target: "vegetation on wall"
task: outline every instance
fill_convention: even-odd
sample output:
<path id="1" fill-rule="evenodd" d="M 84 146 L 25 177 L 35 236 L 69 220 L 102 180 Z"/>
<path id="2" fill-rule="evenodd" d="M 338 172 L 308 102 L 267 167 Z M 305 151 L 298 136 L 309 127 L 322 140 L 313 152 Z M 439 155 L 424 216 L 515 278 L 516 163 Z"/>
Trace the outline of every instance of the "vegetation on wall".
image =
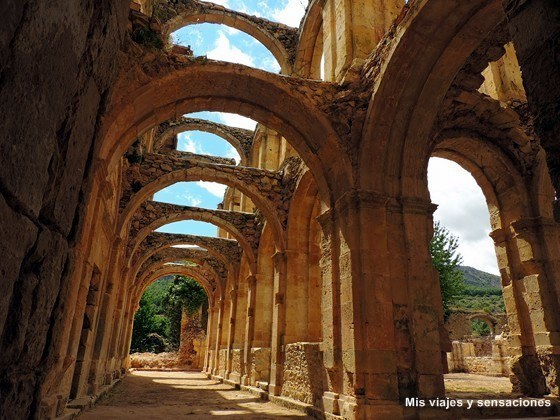
<path id="1" fill-rule="evenodd" d="M 141 299 L 139 308 L 135 315 L 131 346 L 131 352 L 152 352 L 156 353 L 177 350 L 180 339 L 180 329 L 182 309 L 184 306 L 188 314 L 195 312 L 207 301 L 205 290 L 193 279 L 182 276 L 167 276 L 155 282 L 147 288 Z"/>

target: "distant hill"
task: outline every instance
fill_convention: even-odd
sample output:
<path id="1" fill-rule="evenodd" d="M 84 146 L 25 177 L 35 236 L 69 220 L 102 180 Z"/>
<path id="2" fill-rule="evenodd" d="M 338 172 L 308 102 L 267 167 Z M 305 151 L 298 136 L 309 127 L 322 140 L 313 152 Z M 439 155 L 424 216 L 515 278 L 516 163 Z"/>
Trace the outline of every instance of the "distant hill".
<path id="1" fill-rule="evenodd" d="M 468 286 L 485 289 L 490 289 L 501 288 L 501 280 L 500 276 L 492 274 L 467 266 L 460 266 L 459 268 L 462 273 L 463 271 L 464 284 Z"/>
<path id="2" fill-rule="evenodd" d="M 451 307 L 457 310 L 478 310 L 490 313 L 505 313 L 505 308 L 502 293 L 500 277 L 468 266 L 460 266 L 459 268 L 463 275 L 465 288 L 461 294 L 455 297 Z"/>

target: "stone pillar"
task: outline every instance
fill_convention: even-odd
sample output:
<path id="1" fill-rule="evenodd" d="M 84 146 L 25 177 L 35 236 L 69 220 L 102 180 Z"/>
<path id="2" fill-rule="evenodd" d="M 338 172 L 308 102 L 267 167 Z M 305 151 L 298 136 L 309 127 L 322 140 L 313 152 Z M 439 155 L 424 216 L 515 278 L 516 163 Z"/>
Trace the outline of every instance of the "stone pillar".
<path id="1" fill-rule="evenodd" d="M 286 277 L 285 302 L 286 311 L 285 330 L 285 344 L 308 341 L 307 335 L 308 317 L 309 310 L 308 306 L 309 302 L 309 266 L 308 249 L 303 250 L 286 250 L 286 268 L 287 272 Z"/>
<path id="2" fill-rule="evenodd" d="M 214 358 L 213 365 L 213 370 L 212 370 L 214 377 L 219 375 L 219 357 L 220 346 L 222 331 L 223 320 L 224 300 L 222 297 L 219 297 L 218 303 L 215 316 L 216 320 L 216 337 Z"/>
<path id="3" fill-rule="evenodd" d="M 322 249 L 323 300 L 323 355 L 328 384 L 323 399 L 326 413 L 353 419 L 378 418 L 403 418 L 405 409 L 398 403 L 400 399 L 412 396 L 427 398 L 444 396 L 442 350 L 443 314 L 438 276 L 430 261 L 429 244 L 433 233 L 432 214 L 434 207 L 429 201 L 412 198 L 393 199 L 376 193 L 360 191 L 351 191 L 339 199 L 334 208 L 318 217 L 323 230 Z"/>
<path id="4" fill-rule="evenodd" d="M 433 213 L 437 207 L 428 200 L 418 197 L 401 197 L 387 201 L 388 246 L 390 273 L 390 282 L 392 286 L 394 331 L 397 354 L 398 390 L 400 399 L 411 397 L 430 398 L 443 397 L 445 393 L 443 375 L 447 367 L 446 351 L 451 351 L 451 345 L 443 321 L 443 311 L 439 275 L 433 266 L 429 248 L 430 241 L 433 237 Z"/>
<path id="5" fill-rule="evenodd" d="M 326 0 L 323 10 L 323 39 L 325 63 L 325 81 L 340 81 L 352 66 L 358 67 L 365 58 L 369 56 L 401 11 L 405 3 L 405 0 Z"/>
<path id="6" fill-rule="evenodd" d="M 338 256 L 338 237 L 335 224 L 334 210 L 328 210 L 317 218 L 322 228 L 321 243 L 321 261 L 320 259 L 322 282 L 322 301 L 321 305 L 322 317 L 323 364 L 326 371 L 325 391 L 323 397 L 323 403 L 325 414 L 340 415 L 339 398 L 342 388 L 341 346 L 340 303 L 340 282 Z"/>
<path id="7" fill-rule="evenodd" d="M 232 288 L 229 293 L 230 293 L 230 309 L 228 331 L 228 336 L 226 356 L 226 371 L 224 374 L 224 379 L 229 379 L 229 375 L 231 371 L 231 355 L 235 338 L 235 324 L 236 320 L 237 300 L 237 295 L 238 291 L 237 288 Z"/>
<path id="8" fill-rule="evenodd" d="M 398 404 L 396 353 L 394 347 L 393 309 L 388 266 L 386 212 L 384 201 L 376 202 L 365 194 L 353 191 L 340 198 L 334 208 L 319 217 L 323 230 L 323 247 L 322 270 L 323 274 L 324 362 L 328 377 L 328 391 L 323 398 L 326 410 L 350 419 L 375 418 L 402 418 L 402 411 Z M 334 324 L 331 331 L 329 323 Z"/>
<path id="9" fill-rule="evenodd" d="M 102 274 L 97 267 L 93 267 L 86 298 L 86 304 L 84 312 L 81 332 L 78 350 L 76 356 L 76 362 L 70 396 L 71 399 L 77 398 L 86 395 L 90 392 L 89 386 L 91 361 L 94 344 L 97 330 L 96 330 L 99 313 L 99 306 L 101 305 L 103 294 L 103 283 Z"/>
<path id="10" fill-rule="evenodd" d="M 535 117 L 535 127 L 540 139 L 540 143 L 547 153 L 547 161 L 552 181 L 556 191 L 560 191 L 560 105 L 558 101 L 560 94 L 560 73 L 558 69 L 560 65 L 559 53 L 560 49 L 560 3 L 555 0 L 502 0 L 507 17 L 509 30 L 512 36 L 518 59 L 522 72 L 523 82 L 531 112 Z M 560 205 L 557 199 L 557 220 L 560 220 Z"/>
<path id="11" fill-rule="evenodd" d="M 285 306 L 286 270 L 286 254 L 283 252 L 277 252 L 273 255 L 274 267 L 275 265 L 273 293 L 274 299 L 272 326 L 271 351 L 271 363 L 270 374 L 269 393 L 272 395 L 280 395 L 282 384 L 283 358 L 283 352 L 285 328 Z"/>
<path id="12" fill-rule="evenodd" d="M 510 251 L 514 265 L 511 269 L 511 283 L 519 328 L 519 336 L 509 337 L 513 353 L 512 366 L 514 388 L 528 395 L 543 395 L 547 393 L 559 396 L 560 380 L 558 373 L 560 369 L 560 306 L 558 285 L 560 284 L 558 247 L 558 225 L 551 220 L 540 218 L 524 219 L 512 223 L 511 237 L 509 242 L 513 245 Z"/>
<path id="13" fill-rule="evenodd" d="M 249 385 L 250 381 L 251 357 L 251 350 L 253 342 L 255 322 L 255 312 L 256 290 L 256 277 L 253 275 L 249 275 L 246 280 L 247 282 L 247 316 L 245 330 L 245 339 L 243 349 L 243 361 L 244 371 L 241 380 L 241 385 Z"/>
<path id="14" fill-rule="evenodd" d="M 208 314 L 207 329 L 207 336 L 205 354 L 204 361 L 203 372 L 207 374 L 211 374 L 212 367 L 211 352 L 213 341 L 215 325 L 214 326 L 216 317 L 215 314 L 215 310 L 211 304 L 209 304 L 209 308 L 207 310 Z M 210 295 L 209 297 L 209 303 L 210 301 Z"/>

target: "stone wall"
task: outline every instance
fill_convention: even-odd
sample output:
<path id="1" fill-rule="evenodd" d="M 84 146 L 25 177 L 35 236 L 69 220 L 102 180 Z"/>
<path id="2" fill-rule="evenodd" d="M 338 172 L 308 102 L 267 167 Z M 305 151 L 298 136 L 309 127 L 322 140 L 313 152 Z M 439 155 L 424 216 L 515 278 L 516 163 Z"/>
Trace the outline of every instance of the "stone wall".
<path id="1" fill-rule="evenodd" d="M 452 341 L 452 352 L 447 353 L 448 364 L 450 372 L 461 372 L 493 376 L 509 376 L 511 372 L 509 367 L 510 359 L 507 355 L 506 342 L 502 339 L 497 340 L 491 340 L 491 349 L 489 353 L 482 343 Z"/>
<path id="2" fill-rule="evenodd" d="M 250 385 L 256 386 L 258 382 L 264 382 L 268 383 L 270 375 L 270 348 L 251 348 L 250 365 Z"/>
<path id="3" fill-rule="evenodd" d="M 320 348 L 320 343 L 293 343 L 285 346 L 285 360 L 283 370 L 283 382 L 281 395 L 313 405 L 319 406 L 320 404 L 323 392 L 323 385 L 321 379 L 323 375 L 323 365 L 322 354 Z"/>
<path id="4" fill-rule="evenodd" d="M 10 412 L 10 418 L 26 418 L 35 416 L 40 409 L 42 383 L 53 364 L 52 349 L 64 329 L 59 316 L 67 302 L 68 279 L 73 267 L 72 248 L 80 231 L 85 178 L 90 174 L 92 148 L 96 137 L 96 128 L 117 69 L 115 54 L 119 49 L 126 26 L 128 6 L 126 1 L 109 0 L 81 3 L 58 0 L 7 0 L 0 5 L 3 18 L 0 33 L 0 130 L 3 134 L 0 138 L 0 252 L 3 257 L 0 261 L 0 355 L 0 413 Z"/>
<path id="5" fill-rule="evenodd" d="M 450 340 L 461 340 L 467 336 L 471 336 L 473 332 L 471 324 L 472 320 L 477 319 L 483 320 L 485 322 L 494 330 L 494 335 L 498 335 L 502 333 L 504 327 L 507 323 L 507 318 L 505 314 L 496 314 L 492 315 L 481 312 L 463 311 L 452 312 L 445 323 L 445 327 L 449 334 Z"/>
<path id="6" fill-rule="evenodd" d="M 219 352 L 218 372 L 218 376 L 225 377 L 225 374 L 227 370 L 227 350 L 222 348 Z"/>
<path id="7" fill-rule="evenodd" d="M 242 369 L 241 365 L 242 365 L 242 349 L 232 349 L 230 354 L 231 362 L 231 367 L 229 377 L 228 379 L 238 382 L 240 382 L 241 375 Z"/>

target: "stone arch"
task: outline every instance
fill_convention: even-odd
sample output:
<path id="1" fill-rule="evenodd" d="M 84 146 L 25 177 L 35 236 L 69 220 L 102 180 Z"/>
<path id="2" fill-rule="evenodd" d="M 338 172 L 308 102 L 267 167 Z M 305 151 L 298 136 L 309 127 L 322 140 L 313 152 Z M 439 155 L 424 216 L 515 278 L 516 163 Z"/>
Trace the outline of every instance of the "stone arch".
<path id="1" fill-rule="evenodd" d="M 216 290 L 213 290 L 212 284 L 206 280 L 206 277 L 213 275 L 202 268 L 195 266 L 164 266 L 145 278 L 142 284 L 142 288 L 138 290 L 138 297 L 140 298 L 148 286 L 159 279 L 166 276 L 173 275 L 184 275 L 193 278 L 198 281 L 205 290 L 209 300 L 209 305 L 212 306 L 215 299 L 219 299 L 221 295 L 221 288 L 219 284 L 217 284 Z"/>
<path id="2" fill-rule="evenodd" d="M 137 258 L 134 259 L 133 267 L 140 268 L 144 262 L 145 262 L 152 256 L 160 251 L 180 245 L 195 245 L 205 250 L 216 259 L 222 262 L 225 266 L 236 270 L 239 265 L 239 260 L 234 261 L 218 248 L 207 242 L 198 240 L 194 237 L 189 235 L 189 238 L 181 238 L 180 235 L 171 235 L 170 239 L 164 242 L 158 247 L 150 248 L 143 253 L 137 252 Z"/>
<path id="3" fill-rule="evenodd" d="M 471 174 L 483 192 L 487 203 L 493 230 L 507 226 L 513 221 L 530 214 L 529 198 L 522 177 L 517 166 L 496 146 L 487 140 L 469 137 L 467 133 L 462 134 L 458 133 L 452 137 L 448 137 L 438 143 L 431 156 L 446 158 L 458 164 Z"/>
<path id="4" fill-rule="evenodd" d="M 272 226 L 276 236 L 277 245 L 281 250 L 284 246 L 283 243 L 284 233 L 281 222 L 278 219 L 277 215 L 279 211 L 269 199 L 263 196 L 261 191 L 257 185 L 248 182 L 235 174 L 217 170 L 207 171 L 205 167 L 201 166 L 195 168 L 175 170 L 170 172 L 150 182 L 131 196 L 120 216 L 120 223 L 121 231 L 123 235 L 128 229 L 131 219 L 142 203 L 154 195 L 157 191 L 179 182 L 202 181 L 214 182 L 226 185 L 230 187 L 236 188 L 251 199 L 256 206 L 262 211 L 267 220 Z"/>
<path id="5" fill-rule="evenodd" d="M 298 46 L 294 66 L 294 72 L 300 77 L 316 79 L 320 79 L 321 69 L 320 70 L 323 46 L 322 30 L 323 32 L 323 18 L 322 14 L 325 0 L 311 0 L 303 20 L 301 27 Z"/>
<path id="6" fill-rule="evenodd" d="M 431 133 L 438 110 L 454 78 L 472 53 L 505 17 L 501 2 L 496 0 L 477 0 L 469 2 L 453 3 L 443 0 L 423 0 L 415 3 L 391 34 L 393 38 L 384 44 L 378 56 L 385 57 L 378 66 L 381 74 L 374 83 L 374 93 L 368 109 L 360 150 L 360 184 L 362 189 L 387 192 L 391 195 L 400 195 L 404 191 L 410 196 L 427 198 L 425 187 L 419 184 L 425 161 L 430 154 Z"/>
<path id="7" fill-rule="evenodd" d="M 477 314 L 472 314 L 467 316 L 468 321 L 480 320 L 484 322 L 489 327 L 491 336 L 493 337 L 496 333 L 496 329 L 498 322 L 498 320 L 490 314 L 484 313 L 475 313 Z"/>
<path id="8" fill-rule="evenodd" d="M 161 124 L 158 128 L 158 132 L 155 139 L 153 149 L 155 152 L 174 136 L 180 133 L 188 131 L 200 131 L 216 135 L 229 143 L 238 153 L 241 159 L 240 165 L 246 164 L 250 152 L 252 141 L 252 131 L 213 122 L 206 120 L 194 118 L 182 117 L 182 118 Z"/>
<path id="9" fill-rule="evenodd" d="M 515 162 L 508 156 L 506 151 L 495 146 L 487 139 L 469 139 L 459 136 L 447 139 L 437 145 L 434 154 L 454 161 L 471 173 L 482 189 L 490 209 L 495 208 L 495 214 L 491 217 L 493 230 L 490 235 L 494 242 L 501 278 L 511 342 L 510 350 L 514 366 L 513 370 L 517 380 L 516 390 L 531 395 L 539 395 L 547 392 L 545 385 L 546 372 L 535 369 L 535 353 L 541 348 L 540 337 L 558 331 L 557 319 L 546 311 L 554 307 L 557 297 L 555 287 L 557 272 L 554 268 L 557 257 L 548 249 L 557 249 L 556 227 L 550 218 L 551 206 L 543 206 L 537 202 L 542 197 L 528 190 L 538 173 L 524 173 L 519 161 Z M 551 194 L 550 184 L 541 189 Z M 530 299 L 526 298 L 528 290 L 532 290 Z M 535 323 L 535 313 L 542 317 Z M 544 207 L 545 213 L 538 214 Z M 553 203 L 550 194 L 548 202 Z M 554 382 L 548 385 L 554 387 Z"/>
<path id="10" fill-rule="evenodd" d="M 255 245 L 258 245 L 258 241 L 251 242 L 244 234 L 242 229 L 218 214 L 224 212 L 223 210 L 210 210 L 186 207 L 179 209 L 154 220 L 150 223 L 138 231 L 131 240 L 130 255 L 131 259 L 143 240 L 151 233 L 167 224 L 187 220 L 191 220 L 200 221 L 212 224 L 230 233 L 238 242 L 242 248 L 249 263 L 250 267 L 254 268 L 255 260 Z"/>
<path id="11" fill-rule="evenodd" d="M 206 23 L 221 24 L 241 31 L 254 38 L 264 45 L 276 59 L 284 73 L 290 73 L 293 53 L 297 36 L 297 29 L 275 22 L 231 10 L 215 4 L 191 0 L 187 2 L 183 1 L 175 4 L 176 10 L 162 2 L 154 7 L 154 15 L 162 18 L 162 27 L 164 34 L 169 34 L 188 25 Z"/>
<path id="12" fill-rule="evenodd" d="M 215 273 L 215 277 L 220 279 L 224 282 L 228 275 L 227 266 L 223 264 L 221 260 L 218 260 L 212 256 L 212 254 L 205 249 L 200 248 L 186 249 L 173 249 L 166 248 L 160 249 L 143 263 L 143 264 L 133 268 L 135 270 L 131 272 L 131 285 L 135 280 L 143 278 L 150 272 L 157 268 L 161 265 L 175 263 L 182 261 L 193 263 L 201 267 L 205 267 Z"/>
<path id="13" fill-rule="evenodd" d="M 118 103 L 114 103 L 104 121 L 102 132 L 102 144 L 98 155 L 100 160 L 105 162 L 109 171 L 117 165 L 119 160 L 139 135 L 158 124 L 177 116 L 205 110 L 235 113 L 251 118 L 281 134 L 291 144 L 314 174 L 322 200 L 328 203 L 332 201 L 333 191 L 345 191 L 352 185 L 352 175 L 348 155 L 342 150 L 339 138 L 325 113 L 318 110 L 317 104 L 333 93 L 333 85 L 308 80 L 290 79 L 237 64 L 209 61 L 189 63 L 142 85 L 140 81 L 136 87 L 123 82 L 121 88 L 127 92 Z M 102 171 L 103 164 L 98 169 Z"/>

